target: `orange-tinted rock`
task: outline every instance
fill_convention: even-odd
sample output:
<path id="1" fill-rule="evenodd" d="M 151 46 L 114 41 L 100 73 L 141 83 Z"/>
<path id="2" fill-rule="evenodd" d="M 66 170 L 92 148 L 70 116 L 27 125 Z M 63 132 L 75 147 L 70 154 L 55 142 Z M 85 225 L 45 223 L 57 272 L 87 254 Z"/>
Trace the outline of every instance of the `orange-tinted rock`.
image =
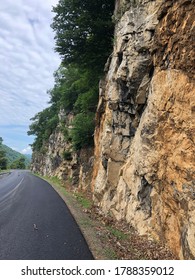
<path id="1" fill-rule="evenodd" d="M 107 72 L 101 88 L 101 96 L 96 116 L 97 122 L 95 137 L 95 154 L 93 184 L 94 200 L 106 215 L 111 214 L 118 220 L 125 220 L 133 225 L 141 233 L 163 241 L 176 253 L 179 258 L 190 259 L 195 259 L 195 125 L 195 120 L 194 49 L 194 1 L 147 1 L 143 0 L 124 11 L 118 19 L 115 34 L 115 42 L 113 54 L 106 68 Z M 119 15 L 117 11 L 121 11 L 125 1 L 117 1 L 117 10 L 115 14 Z"/>

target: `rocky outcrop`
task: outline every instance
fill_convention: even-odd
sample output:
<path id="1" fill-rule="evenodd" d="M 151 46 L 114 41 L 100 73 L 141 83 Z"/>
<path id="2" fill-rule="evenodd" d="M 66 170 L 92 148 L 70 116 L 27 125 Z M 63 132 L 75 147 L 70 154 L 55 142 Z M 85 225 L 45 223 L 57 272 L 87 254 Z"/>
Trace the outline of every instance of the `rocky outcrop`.
<path id="1" fill-rule="evenodd" d="M 99 100 L 96 116 L 95 143 L 95 151 L 91 148 L 84 149 L 77 153 L 72 150 L 67 131 L 61 128 L 71 129 L 73 114 L 60 111 L 59 115 L 60 123 L 40 152 L 33 154 L 32 170 L 48 176 L 57 176 L 73 189 L 92 189 L 94 202 L 103 214 L 111 216 L 118 221 L 123 220 L 135 227 L 139 233 L 161 241 L 170 247 L 180 259 L 195 259 L 195 121 L 195 60 L 195 34 L 194 11 L 195 0 L 164 1 L 160 0 L 116 0 L 116 7 L 113 19 L 116 25 L 114 40 L 114 49 L 105 66 L 105 77 L 100 81 Z"/>
<path id="2" fill-rule="evenodd" d="M 147 234 L 168 244 L 180 259 L 195 259 L 195 147 L 194 143 L 195 125 L 194 117 L 195 113 L 194 56 L 194 7 L 195 1 L 168 1 L 156 0 L 124 1 L 117 1 L 114 18 L 116 25 L 114 50 L 105 67 L 106 74 L 105 79 L 100 82 L 100 95 L 96 118 L 94 171 L 92 185 L 95 203 L 99 206 L 105 215 L 112 215 L 118 220 L 124 220 L 130 223 L 142 234 Z"/>
<path id="3" fill-rule="evenodd" d="M 72 148 L 71 142 L 68 138 L 68 130 L 71 129 L 71 124 L 74 117 L 73 113 L 67 113 L 61 110 L 59 113 L 59 124 L 55 131 L 50 135 L 49 139 L 42 148 L 39 152 L 34 151 L 32 161 L 32 171 L 37 172 L 44 176 L 56 177 L 62 180 L 66 186 L 74 190 L 80 189 L 84 190 L 88 190 L 90 186 L 92 174 L 93 160 L 93 148 L 83 149 L 79 152 L 75 152 Z"/>

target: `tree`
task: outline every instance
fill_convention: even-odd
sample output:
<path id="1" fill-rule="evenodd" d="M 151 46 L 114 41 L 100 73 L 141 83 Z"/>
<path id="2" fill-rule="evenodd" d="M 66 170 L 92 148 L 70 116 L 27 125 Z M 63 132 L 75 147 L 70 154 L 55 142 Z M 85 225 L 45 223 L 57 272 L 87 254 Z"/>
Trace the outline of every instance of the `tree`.
<path id="1" fill-rule="evenodd" d="M 75 103 L 77 99 L 79 94 L 84 90 L 86 90 L 84 85 L 83 76 L 84 74 L 74 65 L 69 65 L 65 67 L 61 64 L 59 68 L 54 74 L 55 83 L 53 89 L 49 91 L 50 97 L 51 97 L 50 102 L 51 104 L 55 104 L 55 107 L 56 105 L 59 110 L 59 108 L 63 108 L 67 111 L 69 111 L 73 110 L 74 104 Z M 84 87 L 83 89 L 81 88 Z"/>
<path id="2" fill-rule="evenodd" d="M 1 136 L 0 138 L 0 170 L 5 170 L 7 167 L 7 163 L 6 152 L 3 150 L 2 145 L 3 140 Z"/>
<path id="3" fill-rule="evenodd" d="M 56 127 L 58 123 L 58 116 L 56 108 L 57 107 L 53 105 L 48 108 L 44 109 L 43 111 L 38 113 L 32 118 L 31 117 L 31 121 L 33 121 L 29 127 L 28 135 L 35 135 L 36 137 L 32 147 L 35 150 L 40 150 L 43 145 L 49 138 L 49 137 Z"/>
<path id="4" fill-rule="evenodd" d="M 70 63 L 74 63 L 81 65 L 85 68 L 89 68 L 94 71 L 98 72 L 102 72 L 106 60 L 110 53 L 112 46 L 112 38 L 114 27 L 111 19 L 114 9 L 115 1 L 111 0 L 98 0 L 94 1 L 88 0 L 59 0 L 59 3 L 52 9 L 55 14 L 52 25 L 51 25 L 56 34 L 55 36 L 56 44 L 56 51 L 61 55 L 63 62 L 67 65 Z"/>
<path id="5" fill-rule="evenodd" d="M 26 167 L 25 162 L 25 158 L 24 157 L 20 157 L 20 158 L 14 161 L 10 166 L 10 168 L 15 169 L 25 169 Z"/>
<path id="6" fill-rule="evenodd" d="M 62 62 L 59 68 L 54 74 L 55 83 L 53 88 L 48 91 L 50 98 L 50 107 L 37 114 L 31 119 L 32 123 L 29 130 L 28 135 L 35 135 L 36 137 L 32 146 L 34 151 L 41 151 L 53 131 L 57 127 L 58 121 L 58 113 L 60 109 L 64 109 L 66 113 L 72 111 L 75 116 L 71 130 L 62 123 L 60 127 L 65 133 L 68 140 L 72 142 L 74 148 L 79 149 L 88 145 L 93 145 L 93 135 L 95 126 L 94 117 L 98 101 L 98 89 L 99 79 L 103 73 L 104 65 L 111 51 L 114 28 L 112 21 L 112 16 L 114 9 L 115 1 L 111 0 L 59 0 L 58 4 L 52 9 L 55 14 L 53 20 L 52 27 L 55 32 L 56 47 L 55 49 L 61 56 Z"/>
<path id="7" fill-rule="evenodd" d="M 84 114 L 86 113 L 79 113 L 81 114 L 77 114 L 73 122 L 73 127 L 70 133 L 71 133 L 71 135 L 73 147 L 76 150 L 78 150 L 84 147 L 86 147 L 93 146 L 93 142 L 94 126 L 94 120 L 95 114 L 93 113 Z"/>
<path id="8" fill-rule="evenodd" d="M 54 88 L 48 92 L 51 98 L 49 103 L 55 105 L 58 109 L 62 108 L 66 111 L 70 111 L 74 110 L 76 114 L 77 113 L 91 111 L 95 112 L 98 100 L 98 77 L 94 77 L 89 70 L 84 70 L 80 69 L 74 65 L 72 63 L 66 67 L 60 66 L 59 68 L 54 74 L 55 81 Z"/>

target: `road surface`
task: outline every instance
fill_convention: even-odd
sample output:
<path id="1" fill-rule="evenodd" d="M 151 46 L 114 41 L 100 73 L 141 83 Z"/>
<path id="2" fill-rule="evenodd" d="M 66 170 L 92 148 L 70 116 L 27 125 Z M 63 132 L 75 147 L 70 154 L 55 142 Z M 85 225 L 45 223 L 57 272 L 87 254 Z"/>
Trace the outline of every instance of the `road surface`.
<path id="1" fill-rule="evenodd" d="M 61 198 L 47 182 L 37 177 L 26 171 L 15 170 L 8 174 L 0 175 L 0 260 L 40 260 L 81 260 L 94 259 L 83 236 L 78 226 L 69 211 L 65 203 Z"/>

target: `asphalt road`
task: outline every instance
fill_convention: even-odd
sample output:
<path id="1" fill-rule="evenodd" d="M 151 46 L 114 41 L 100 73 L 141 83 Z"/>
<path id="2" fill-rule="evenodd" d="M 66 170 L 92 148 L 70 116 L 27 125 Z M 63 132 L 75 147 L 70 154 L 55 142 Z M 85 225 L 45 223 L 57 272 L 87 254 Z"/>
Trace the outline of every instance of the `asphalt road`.
<path id="1" fill-rule="evenodd" d="M 79 228 L 64 202 L 61 198 L 47 182 L 33 175 L 27 171 L 19 171 L 15 170 L 9 174 L 0 175 L 0 260 L 40 260 L 81 260 L 94 259 L 83 236 Z"/>

